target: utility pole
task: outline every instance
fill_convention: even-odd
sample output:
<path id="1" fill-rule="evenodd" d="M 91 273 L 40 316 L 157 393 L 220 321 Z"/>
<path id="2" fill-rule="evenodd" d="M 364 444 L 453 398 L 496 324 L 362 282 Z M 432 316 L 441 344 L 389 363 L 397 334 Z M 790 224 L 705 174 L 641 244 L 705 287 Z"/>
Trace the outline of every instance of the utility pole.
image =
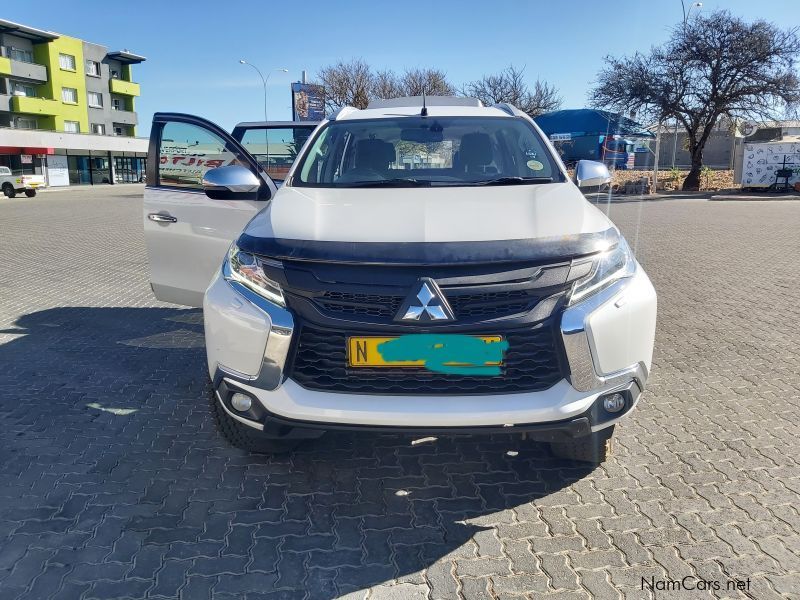
<path id="1" fill-rule="evenodd" d="M 675 169 L 676 153 L 677 146 L 678 130 L 678 121 L 679 120 L 675 119 L 675 124 L 674 139 L 672 157 L 672 168 Z"/>
<path id="2" fill-rule="evenodd" d="M 660 157 L 661 134 L 662 122 L 662 117 L 660 117 L 657 124 L 656 143 L 655 141 L 656 146 L 654 154 L 654 163 L 653 186 L 653 192 L 657 193 L 658 180 L 658 176 Z"/>

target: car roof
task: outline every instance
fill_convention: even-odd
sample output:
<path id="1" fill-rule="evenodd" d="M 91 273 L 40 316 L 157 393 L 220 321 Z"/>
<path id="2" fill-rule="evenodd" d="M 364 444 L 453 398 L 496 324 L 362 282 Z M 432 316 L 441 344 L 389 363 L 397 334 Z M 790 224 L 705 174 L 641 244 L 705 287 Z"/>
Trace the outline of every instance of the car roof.
<path id="1" fill-rule="evenodd" d="M 321 121 L 254 121 L 252 122 L 240 122 L 234 127 L 239 128 L 280 128 L 303 127 L 316 127 Z"/>
<path id="2" fill-rule="evenodd" d="M 350 120 L 390 118 L 400 116 L 411 116 L 420 115 L 422 106 L 414 107 L 380 108 L 348 111 L 337 116 L 335 120 Z M 428 107 L 428 117 L 437 117 L 472 116 L 491 117 L 512 117 L 508 113 L 500 109 L 492 107 L 464 107 L 438 106 L 436 107 Z"/>
<path id="3" fill-rule="evenodd" d="M 330 118 L 334 120 L 380 119 L 401 116 L 409 116 L 420 115 L 424 104 L 428 116 L 470 116 L 511 117 L 516 116 L 516 109 L 508 105 L 498 105 L 487 107 L 479 100 L 474 98 L 445 96 L 414 96 L 372 101 L 366 108 L 361 110 L 346 106 Z"/>

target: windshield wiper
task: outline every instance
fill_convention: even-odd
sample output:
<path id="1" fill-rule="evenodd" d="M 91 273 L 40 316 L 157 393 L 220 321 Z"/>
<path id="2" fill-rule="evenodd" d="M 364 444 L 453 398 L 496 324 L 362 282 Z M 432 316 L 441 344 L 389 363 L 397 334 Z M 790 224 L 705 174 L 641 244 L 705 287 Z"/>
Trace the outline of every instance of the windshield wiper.
<path id="1" fill-rule="evenodd" d="M 391 179 L 370 181 L 364 181 L 354 182 L 342 185 L 341 187 L 430 187 L 431 183 L 430 181 L 421 181 L 411 178 L 395 178 Z"/>
<path id="2" fill-rule="evenodd" d="M 495 179 L 473 182 L 474 185 L 515 185 L 528 184 L 551 183 L 555 180 L 551 177 L 529 177 L 509 176 L 507 177 L 502 177 Z"/>

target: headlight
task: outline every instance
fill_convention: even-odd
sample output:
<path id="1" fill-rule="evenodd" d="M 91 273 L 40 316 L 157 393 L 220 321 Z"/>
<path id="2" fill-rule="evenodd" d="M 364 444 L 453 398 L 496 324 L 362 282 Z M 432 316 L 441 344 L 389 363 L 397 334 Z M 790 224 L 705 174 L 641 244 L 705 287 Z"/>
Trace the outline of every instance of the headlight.
<path id="1" fill-rule="evenodd" d="M 262 267 L 262 261 L 252 254 L 240 250 L 237 245 L 233 244 L 228 252 L 229 278 L 242 284 L 272 302 L 281 306 L 285 306 L 285 300 L 280 285 L 266 276 Z"/>
<path id="2" fill-rule="evenodd" d="M 624 238 L 620 237 L 619 242 L 613 249 L 604 252 L 594 259 L 590 274 L 575 282 L 570 297 L 569 304 L 574 304 L 606 288 L 620 279 L 633 276 L 636 268 L 636 262 L 630 248 Z"/>

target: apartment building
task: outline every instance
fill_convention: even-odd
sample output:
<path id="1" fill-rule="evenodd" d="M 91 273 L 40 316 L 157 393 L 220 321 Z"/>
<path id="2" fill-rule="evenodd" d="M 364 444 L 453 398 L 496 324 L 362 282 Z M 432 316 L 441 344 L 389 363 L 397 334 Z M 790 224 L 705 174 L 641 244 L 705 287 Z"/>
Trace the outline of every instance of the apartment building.
<path id="1" fill-rule="evenodd" d="M 64 185 L 131 182 L 143 180 L 147 141 L 136 137 L 137 115 L 134 105 L 141 89 L 132 76 L 133 67 L 146 59 L 128 50 L 110 51 L 106 47 L 61 34 L 43 30 L 0 19 L 0 164 L 20 173 L 40 173 L 46 175 L 51 186 Z"/>

